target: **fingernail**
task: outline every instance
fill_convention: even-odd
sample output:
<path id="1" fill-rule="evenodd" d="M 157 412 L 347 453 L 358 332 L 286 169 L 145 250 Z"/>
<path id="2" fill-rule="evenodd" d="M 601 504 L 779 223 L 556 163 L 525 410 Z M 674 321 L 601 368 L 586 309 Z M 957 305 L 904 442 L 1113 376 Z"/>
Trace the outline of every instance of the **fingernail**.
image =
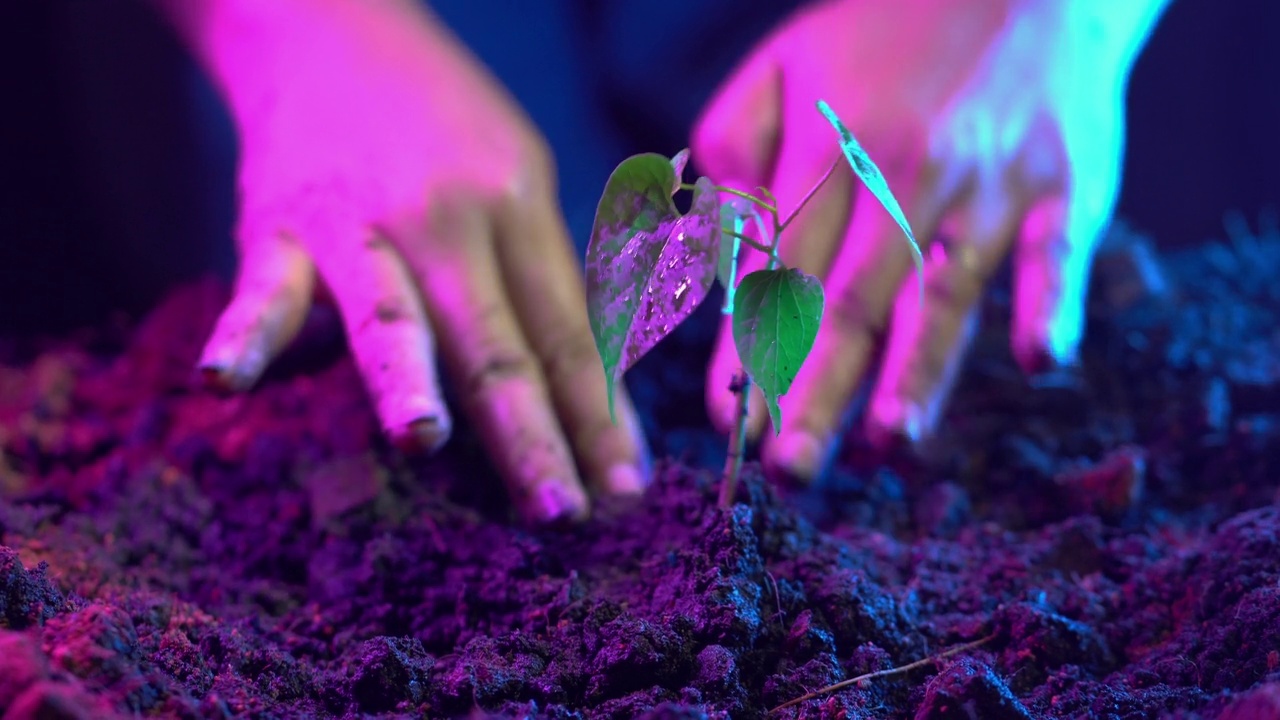
<path id="1" fill-rule="evenodd" d="M 400 428 L 390 430 L 389 434 L 394 445 L 403 452 L 414 454 L 419 453 L 431 454 L 439 450 L 448 440 L 450 433 L 449 423 L 438 416 L 430 416 L 417 419 Z"/>
<path id="2" fill-rule="evenodd" d="M 241 348 L 238 352 L 230 343 L 218 342 L 207 347 L 197 364 L 197 368 L 208 386 L 225 391 L 234 391 L 245 390 L 252 386 L 265 368 L 266 356 L 264 352 L 254 348 Z"/>
<path id="3" fill-rule="evenodd" d="M 782 474 L 789 481 L 804 484 L 810 484 L 821 472 L 826 450 L 822 442 L 811 433 L 800 431 L 784 434 L 770 446 L 768 462 L 772 471 Z"/>
<path id="4" fill-rule="evenodd" d="M 609 494 L 621 496 L 641 496 L 645 491 L 648 484 L 639 469 L 632 465 L 623 463 L 616 465 L 609 469 L 606 475 L 606 483 Z"/>
<path id="5" fill-rule="evenodd" d="M 250 389 L 257 378 L 257 374 L 247 375 L 233 366 L 227 367 L 212 365 L 199 365 L 197 370 L 206 387 L 221 392 L 242 392 Z"/>
<path id="6" fill-rule="evenodd" d="M 234 390 L 229 374 L 222 368 L 215 366 L 200 364 L 196 369 L 201 387 L 220 393 L 230 392 Z"/>
<path id="7" fill-rule="evenodd" d="M 1041 343 L 1018 343 L 1014 348 L 1015 360 L 1025 374 L 1031 376 L 1056 372 L 1074 367 L 1078 362 L 1078 356 L 1074 350 L 1063 350 L 1056 353 Z"/>
<path id="8" fill-rule="evenodd" d="M 586 517 L 586 508 L 581 506 L 572 499 L 559 481 L 545 481 L 536 488 L 531 497 L 529 505 L 533 519 L 539 522 L 549 524 L 579 520 Z"/>
<path id="9" fill-rule="evenodd" d="M 917 403 L 899 398 L 886 398 L 874 403 L 867 422 L 867 435 L 872 444 L 882 450 L 888 449 L 892 446 L 899 443 L 914 445 L 922 440 L 927 430 L 924 409 Z"/>

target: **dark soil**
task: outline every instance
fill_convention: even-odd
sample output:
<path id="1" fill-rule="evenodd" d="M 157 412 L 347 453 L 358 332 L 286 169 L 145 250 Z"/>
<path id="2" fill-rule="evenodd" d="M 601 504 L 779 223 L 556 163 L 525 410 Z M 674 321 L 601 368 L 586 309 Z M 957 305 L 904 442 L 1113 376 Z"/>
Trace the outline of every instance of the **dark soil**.
<path id="1" fill-rule="evenodd" d="M 989 635 L 981 647 L 797 705 L 777 718 L 1280 718 L 1280 304 L 1280 237 L 1209 245 L 1158 260 L 1141 240 L 1117 241 L 1100 257 L 1082 372 L 1029 382 L 1018 374 L 1007 350 L 1006 299 L 994 293 L 984 313 L 984 331 L 941 436 L 920 458 L 880 457 L 853 441 L 826 485 L 805 494 L 783 494 L 751 470 L 732 513 L 714 508 L 719 447 L 700 417 L 704 325 L 682 332 L 640 370 L 632 386 L 651 419 L 660 462 L 657 484 L 638 508 L 605 508 L 589 524 L 568 530 L 528 531 L 513 523 L 484 455 L 464 429 L 439 459 L 409 461 L 384 446 L 331 317 L 316 311 L 306 342 L 251 396 L 221 397 L 193 389 L 190 367 L 224 296 L 215 284 L 183 288 L 137 327 L 102 328 L 51 343 L 8 343 L 0 360 L 0 441 L 0 718 L 251 717 L 758 718 L 787 700 L 850 676 L 896 667 Z"/>

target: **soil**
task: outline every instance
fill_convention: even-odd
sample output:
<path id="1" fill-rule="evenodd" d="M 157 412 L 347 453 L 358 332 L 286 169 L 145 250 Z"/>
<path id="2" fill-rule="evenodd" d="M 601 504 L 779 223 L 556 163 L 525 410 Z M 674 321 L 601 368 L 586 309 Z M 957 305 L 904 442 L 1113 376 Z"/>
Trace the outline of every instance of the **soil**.
<path id="1" fill-rule="evenodd" d="M 0 718 L 238 717 L 762 718 L 1280 718 L 1280 317 L 1280 238 L 1271 233 L 1159 255 L 1144 238 L 1118 234 L 1099 257 L 1080 371 L 1027 381 L 1017 372 L 1007 347 L 1007 296 L 995 291 L 983 309 L 983 328 L 940 437 L 919 453 L 882 456 L 852 438 L 825 484 L 804 492 L 776 488 L 750 466 L 736 508 L 726 513 L 714 507 L 722 440 L 706 431 L 700 375 L 713 308 L 639 367 L 632 383 L 662 460 L 653 490 L 637 506 L 605 508 L 580 528 L 531 530 L 514 523 L 482 450 L 464 426 L 443 456 L 407 459 L 384 445 L 331 313 L 316 311 L 299 346 L 252 395 L 223 397 L 195 388 L 190 366 L 226 294 L 213 282 L 181 288 L 147 318 L 46 341 L 6 341 L 0 351 Z M 838 680 L 907 664 L 984 637 L 980 646 L 770 713 L 768 709 Z"/>

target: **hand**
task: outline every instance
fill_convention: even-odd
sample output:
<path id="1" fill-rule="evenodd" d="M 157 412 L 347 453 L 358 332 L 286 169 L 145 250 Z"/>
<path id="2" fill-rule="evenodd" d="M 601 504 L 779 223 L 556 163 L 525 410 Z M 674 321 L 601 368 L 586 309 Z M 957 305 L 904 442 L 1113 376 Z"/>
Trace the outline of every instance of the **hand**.
<path id="1" fill-rule="evenodd" d="M 845 167 L 807 205 L 779 245 L 784 263 L 824 278 L 828 308 L 814 348 L 782 404 L 783 428 L 762 450 L 767 469 L 788 478 L 808 482 L 821 472 L 836 447 L 844 413 L 882 345 L 884 354 L 868 407 L 867 428 L 874 440 L 918 441 L 934 429 L 973 331 L 979 295 L 1011 247 L 1015 247 L 1012 340 L 1015 357 L 1028 372 L 1073 361 L 1081 337 L 1087 272 L 1095 242 L 1112 214 L 1117 192 L 1123 135 L 1123 92 L 1136 44 L 1127 33 L 1106 26 L 1091 4 L 1054 0 L 834 0 L 803 9 L 762 44 L 719 92 L 696 124 L 692 158 L 716 182 L 747 191 L 764 184 L 777 195 L 780 214 L 787 215 L 838 155 L 837 137 L 813 105 L 826 98 L 880 166 L 926 251 L 923 310 L 907 244 L 899 227 Z M 707 383 L 710 414 L 720 428 L 731 426 L 734 408 L 728 385 L 739 366 L 728 322 L 718 340 Z M 758 434 L 767 420 L 758 391 L 751 404 L 749 434 Z M 753 252 L 743 274 L 760 268 L 761 255 Z"/>
<path id="2" fill-rule="evenodd" d="M 176 0 L 176 17 L 225 93 L 241 139 L 239 243 L 242 261 L 234 294 L 202 356 L 202 368 L 226 385 L 247 389 L 295 334 L 308 310 L 317 273 L 339 306 L 354 355 L 383 426 L 397 441 L 434 451 L 450 436 L 451 420 L 440 390 L 435 359 L 438 342 L 463 406 L 476 423 L 516 503 L 534 520 L 584 516 L 590 504 L 576 465 L 590 488 L 603 493 L 641 493 L 647 477 L 640 426 L 625 399 L 617 427 L 610 420 L 603 372 L 589 329 L 580 270 L 558 209 L 552 161 L 544 142 L 512 100 L 451 35 L 410 1 L 351 2 L 344 0 L 204 0 L 196 13 Z"/>

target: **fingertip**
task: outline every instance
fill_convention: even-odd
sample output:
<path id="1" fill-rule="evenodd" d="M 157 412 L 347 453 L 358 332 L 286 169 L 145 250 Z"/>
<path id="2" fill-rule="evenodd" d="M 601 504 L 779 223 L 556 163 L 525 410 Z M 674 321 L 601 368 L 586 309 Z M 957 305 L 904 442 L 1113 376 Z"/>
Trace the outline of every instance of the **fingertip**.
<path id="1" fill-rule="evenodd" d="M 237 302 L 233 300 L 233 305 L 223 314 L 196 364 L 196 369 L 207 388 L 227 392 L 236 392 L 248 390 L 255 384 L 265 370 L 271 355 L 265 347 L 269 342 L 264 336 L 266 330 L 261 323 L 246 322 Z"/>
<path id="2" fill-rule="evenodd" d="M 451 437 L 451 419 L 446 415 L 435 414 L 420 417 L 403 424 L 387 427 L 387 433 L 396 448 L 408 454 L 433 454 L 441 449 Z"/>
<path id="3" fill-rule="evenodd" d="M 1072 367 L 1077 364 L 1085 323 L 1084 311 L 1089 271 L 1102 223 L 1093 218 L 1088 223 L 1072 222 L 1070 205 L 1064 197 L 1050 197 L 1039 201 L 1028 213 L 1023 221 L 1015 259 L 1014 296 L 1011 350 L 1020 368 L 1032 376 Z"/>
<path id="4" fill-rule="evenodd" d="M 606 490 L 610 495 L 620 497 L 637 497 L 643 495 L 649 486 L 649 480 L 638 466 L 628 463 L 620 463 L 612 467 L 606 472 L 605 481 Z"/>
<path id="5" fill-rule="evenodd" d="M 595 480 L 594 487 L 600 492 L 613 497 L 632 498 L 642 496 L 652 482 L 652 458 L 639 416 L 628 394 L 622 392 L 618 404 L 618 426 L 626 445 L 616 451 L 607 453 L 603 462 L 608 464 Z"/>
<path id="6" fill-rule="evenodd" d="M 366 375 L 366 383 L 372 392 L 378 415 L 385 433 L 398 448 L 414 453 L 435 453 L 446 443 L 452 433 L 452 417 L 438 389 L 438 383 L 434 375 L 423 375 L 423 368 L 408 365 L 391 368 L 396 374 L 381 377 Z"/>
<path id="7" fill-rule="evenodd" d="M 1078 348 L 1075 344 L 1056 343 L 1045 337 L 1043 333 L 1023 332 L 1014 334 L 1012 338 L 1012 353 L 1017 364 L 1025 375 L 1033 377 L 1054 373 L 1076 367 L 1079 361 Z"/>
<path id="8" fill-rule="evenodd" d="M 227 371 L 225 367 L 201 363 L 196 366 L 196 383 L 199 388 L 218 394 L 231 394 L 245 390 L 242 386 L 234 380 L 232 374 Z"/>
<path id="9" fill-rule="evenodd" d="M 915 315 L 914 323 L 907 312 L 895 316 L 894 325 L 863 423 L 864 436 L 877 451 L 889 453 L 917 448 L 933 436 L 962 369 L 964 360 L 976 335 L 978 315 L 974 300 L 979 294 L 952 295 L 947 303 L 937 299 L 925 313 Z M 910 292 L 905 290 L 899 300 L 901 306 Z"/>
<path id="10" fill-rule="evenodd" d="M 582 522 L 590 516 L 590 501 L 580 485 L 564 481 L 552 479 L 543 481 L 531 489 L 523 504 L 522 511 L 527 520 L 537 525 L 546 526 L 566 526 Z"/>
<path id="11" fill-rule="evenodd" d="M 249 389 L 258 381 L 271 361 L 297 334 L 305 320 L 314 286 L 315 270 L 308 255 L 295 243 L 280 236 L 265 236 L 244 244 L 235 290 L 230 302 L 221 314 L 197 362 L 197 370 L 207 387 L 224 391 L 241 391 Z"/>
<path id="12" fill-rule="evenodd" d="M 766 474 L 779 481 L 796 486 L 807 486 L 812 484 L 823 471 L 831 453 L 829 443 L 823 443 L 813 432 L 806 430 L 785 430 L 768 444 L 764 454 L 764 462 Z"/>
<path id="13" fill-rule="evenodd" d="M 1084 280 L 1070 275 L 1084 272 L 1065 265 L 1057 266 L 1044 259 L 1032 259 L 1028 263 L 1025 258 L 1017 276 L 1011 340 L 1011 351 L 1020 368 L 1030 376 L 1076 365 L 1083 332 Z"/>
<path id="14" fill-rule="evenodd" d="M 933 430 L 931 417 L 927 410 L 916 402 L 887 394 L 873 399 L 864 423 L 864 432 L 868 442 L 879 452 L 890 452 L 905 448 L 912 448 L 922 443 Z"/>

